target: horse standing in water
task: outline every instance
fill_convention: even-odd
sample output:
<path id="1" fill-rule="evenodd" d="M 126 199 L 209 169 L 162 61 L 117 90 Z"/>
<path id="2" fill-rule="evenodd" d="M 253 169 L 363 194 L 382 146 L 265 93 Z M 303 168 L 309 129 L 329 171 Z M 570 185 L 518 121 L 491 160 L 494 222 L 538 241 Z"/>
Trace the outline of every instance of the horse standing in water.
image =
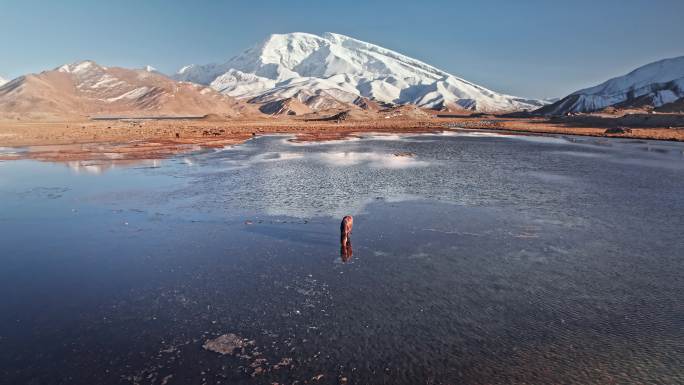
<path id="1" fill-rule="evenodd" d="M 345 216 L 342 220 L 340 227 L 341 235 L 341 244 L 346 244 L 349 240 L 349 235 L 351 234 L 353 226 L 353 217 L 351 216 Z"/>
<path id="2" fill-rule="evenodd" d="M 341 243 L 341 257 L 343 262 L 348 262 L 351 258 L 353 254 L 350 236 L 353 226 L 353 216 L 345 216 L 342 220 L 340 227 L 341 235 L 340 241 Z"/>

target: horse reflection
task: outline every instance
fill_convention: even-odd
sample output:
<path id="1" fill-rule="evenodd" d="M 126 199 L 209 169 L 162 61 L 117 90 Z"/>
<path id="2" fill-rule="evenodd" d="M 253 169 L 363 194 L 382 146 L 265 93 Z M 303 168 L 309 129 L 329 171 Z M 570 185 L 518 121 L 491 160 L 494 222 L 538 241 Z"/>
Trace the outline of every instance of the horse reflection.
<path id="1" fill-rule="evenodd" d="M 345 243 L 341 244 L 341 248 L 340 253 L 341 259 L 344 263 L 349 262 L 352 258 L 353 254 L 351 241 L 349 240 Z"/>
<path id="2" fill-rule="evenodd" d="M 350 237 L 352 231 L 353 225 L 353 216 L 345 216 L 342 220 L 340 227 L 341 236 L 340 240 L 341 246 L 341 250 L 340 252 L 342 261 L 347 262 L 351 259 L 353 254 L 351 242 Z"/>

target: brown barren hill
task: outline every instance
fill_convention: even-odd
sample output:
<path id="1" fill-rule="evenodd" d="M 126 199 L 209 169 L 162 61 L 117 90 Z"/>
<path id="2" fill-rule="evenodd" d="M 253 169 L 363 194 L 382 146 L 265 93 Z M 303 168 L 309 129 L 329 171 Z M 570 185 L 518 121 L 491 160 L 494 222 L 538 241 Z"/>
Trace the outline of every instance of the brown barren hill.
<path id="1" fill-rule="evenodd" d="M 310 108 L 296 98 L 287 98 L 287 99 L 271 101 L 260 106 L 259 110 L 264 114 L 277 116 L 284 115 L 288 115 L 293 116 L 306 114 L 311 112 Z"/>
<path id="2" fill-rule="evenodd" d="M 345 99 L 353 100 L 356 96 L 334 90 L 319 90 L 312 92 L 301 90 L 290 97 L 280 98 L 275 89 L 273 94 L 267 93 L 261 96 L 255 98 L 249 99 L 249 103 L 260 105 L 260 111 L 270 115 L 303 115 L 312 112 L 347 109 L 354 106 L 344 101 Z"/>
<path id="3" fill-rule="evenodd" d="M 359 96 L 351 103 L 353 104 L 360 108 L 364 110 L 373 111 L 378 111 L 383 108 L 382 107 L 379 103 L 375 101 L 365 97 Z"/>
<path id="4" fill-rule="evenodd" d="M 681 98 L 675 101 L 664 105 L 655 109 L 655 111 L 665 113 L 675 113 L 684 114 L 684 98 Z"/>
<path id="5" fill-rule="evenodd" d="M 153 71 L 101 66 L 91 60 L 62 66 L 54 70 L 22 76 L 0 87 L 0 119 L 11 120 L 66 120 L 108 116 L 137 117 L 164 116 L 198 116 L 213 114 L 231 118 L 253 116 L 260 114 L 255 107 L 221 94 L 208 87 L 173 80 Z"/>

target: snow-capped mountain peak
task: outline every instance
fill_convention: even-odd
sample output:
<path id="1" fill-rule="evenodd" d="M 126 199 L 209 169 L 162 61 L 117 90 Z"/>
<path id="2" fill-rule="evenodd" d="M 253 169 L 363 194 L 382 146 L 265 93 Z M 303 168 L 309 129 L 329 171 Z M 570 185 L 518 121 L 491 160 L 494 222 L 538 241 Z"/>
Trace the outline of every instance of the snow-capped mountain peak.
<path id="1" fill-rule="evenodd" d="M 607 95 L 623 92 L 628 89 L 639 89 L 645 86 L 652 84 L 666 83 L 677 79 L 684 78 L 684 56 L 671 58 L 661 60 L 645 65 L 634 70 L 626 75 L 611 79 L 597 86 L 578 91 L 572 94 L 585 94 L 590 95 L 609 94 Z"/>
<path id="2" fill-rule="evenodd" d="M 207 85 L 230 96 L 264 102 L 287 99 L 304 93 L 315 96 L 323 94 L 334 95 L 344 101 L 352 101 L 359 96 L 383 102 L 399 104 L 413 104 L 424 107 L 443 107 L 451 104 L 465 108 L 480 111 L 507 111 L 538 108 L 546 103 L 540 101 L 524 99 L 497 93 L 445 72 L 423 62 L 383 47 L 336 33 L 325 33 L 320 36 L 307 33 L 272 34 L 263 42 L 245 51 L 222 64 L 192 65 L 184 67 L 174 76 L 178 79 Z"/>
<path id="3" fill-rule="evenodd" d="M 2 77 L 0 77 L 0 86 L 1 86 L 7 83 L 9 81 L 7 80 Z"/>
<path id="4" fill-rule="evenodd" d="M 57 68 L 57 71 L 61 72 L 74 74 L 78 75 L 87 73 L 91 71 L 104 70 L 105 68 L 90 60 L 85 60 L 70 64 L 66 64 L 61 66 Z"/>
<path id="5" fill-rule="evenodd" d="M 644 106 L 659 107 L 684 97 L 684 56 L 661 60 L 643 66 L 623 76 L 613 78 L 596 86 L 577 91 L 550 105 L 542 108 L 538 112 L 546 114 L 559 114 L 596 111 L 611 106 L 625 107 Z"/>

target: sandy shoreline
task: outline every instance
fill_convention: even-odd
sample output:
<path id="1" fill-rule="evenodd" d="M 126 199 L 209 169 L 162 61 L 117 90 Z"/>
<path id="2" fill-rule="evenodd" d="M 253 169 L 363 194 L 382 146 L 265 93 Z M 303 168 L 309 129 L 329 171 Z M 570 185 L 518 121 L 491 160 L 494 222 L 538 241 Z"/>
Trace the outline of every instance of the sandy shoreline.
<path id="1" fill-rule="evenodd" d="M 97 160 L 120 161 L 163 158 L 179 153 L 197 150 L 204 147 L 218 148 L 243 142 L 257 135 L 278 134 L 290 134 L 303 141 L 337 139 L 364 132 L 408 133 L 434 132 L 450 129 L 498 130 L 506 132 L 536 134 L 575 135 L 680 141 L 684 141 L 684 127 L 630 127 L 631 131 L 623 134 L 605 134 L 606 129 L 611 123 L 590 126 L 582 125 L 575 122 L 554 122 L 541 118 L 451 117 L 419 120 L 381 119 L 377 120 L 333 122 L 327 121 L 307 121 L 295 119 L 272 119 L 220 121 L 210 120 L 179 120 L 50 122 L 33 122 L 11 121 L 0 122 L 0 147 L 13 148 L 20 147 L 21 151 L 6 151 L 0 153 L 0 160 L 27 158 L 48 161 Z"/>

